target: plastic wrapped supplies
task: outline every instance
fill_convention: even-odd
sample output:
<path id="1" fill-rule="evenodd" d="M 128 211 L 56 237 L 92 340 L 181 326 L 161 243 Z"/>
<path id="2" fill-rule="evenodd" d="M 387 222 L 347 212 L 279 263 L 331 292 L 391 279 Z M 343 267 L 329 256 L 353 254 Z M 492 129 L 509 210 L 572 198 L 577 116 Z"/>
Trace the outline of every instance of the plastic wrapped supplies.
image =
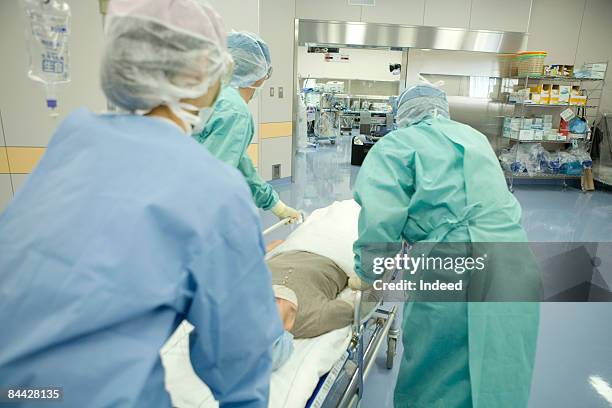
<path id="1" fill-rule="evenodd" d="M 569 129 L 570 133 L 576 134 L 579 135 L 583 135 L 587 133 L 588 127 L 586 120 L 579 118 L 576 117 L 571 120 L 569 124 Z"/>
<path id="2" fill-rule="evenodd" d="M 509 149 L 502 152 L 499 157 L 500 162 L 504 170 L 515 175 L 527 175 L 532 177 L 541 174 L 577 176 L 581 175 L 583 169 L 592 167 L 592 161 L 587 151 L 583 148 L 576 148 L 565 151 L 551 152 L 547 151 L 539 142 L 534 144 L 516 144 Z"/>
<path id="3" fill-rule="evenodd" d="M 592 168 L 593 162 L 591 157 L 589 153 L 582 147 L 576 147 L 578 148 L 573 148 L 567 151 L 573 155 L 573 157 L 574 157 L 581 162 L 582 166 L 582 168 Z"/>
<path id="4" fill-rule="evenodd" d="M 499 158 L 503 169 L 516 175 L 526 173 L 531 176 L 532 176 L 540 172 L 540 155 L 546 153 L 540 144 L 516 144 L 510 149 L 502 153 Z"/>

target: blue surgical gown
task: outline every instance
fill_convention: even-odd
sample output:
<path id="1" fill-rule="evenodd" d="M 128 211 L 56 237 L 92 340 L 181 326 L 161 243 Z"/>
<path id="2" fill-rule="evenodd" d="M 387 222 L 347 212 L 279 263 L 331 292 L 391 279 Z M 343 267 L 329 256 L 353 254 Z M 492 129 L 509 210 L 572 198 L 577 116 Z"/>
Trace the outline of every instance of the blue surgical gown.
<path id="1" fill-rule="evenodd" d="M 223 88 L 215 104 L 213 113 L 206 124 L 205 128 L 199 133 L 192 136 L 203 145 L 216 157 L 240 171 L 244 177 L 249 187 L 256 206 L 266 211 L 271 209 L 279 202 L 279 197 L 270 184 L 264 181 L 259 175 L 247 153 L 247 149 L 252 141 L 255 129 L 253 119 L 248 106 L 236 88 L 228 87 Z"/>
<path id="2" fill-rule="evenodd" d="M 155 118 L 127 115 L 97 115 L 83 109 L 72 113 L 59 127 L 39 164 L 0 218 L 0 387 L 63 387 L 64 401 L 61 407 L 170 407 L 170 399 L 164 388 L 164 374 L 158 350 L 184 318 L 197 327 L 190 338 L 191 358 L 195 372 L 206 382 L 223 407 L 267 407 L 272 343 L 283 333 L 271 286 L 271 277 L 263 260 L 264 250 L 257 213 L 244 180 L 238 172 L 214 158 L 174 125 Z"/>

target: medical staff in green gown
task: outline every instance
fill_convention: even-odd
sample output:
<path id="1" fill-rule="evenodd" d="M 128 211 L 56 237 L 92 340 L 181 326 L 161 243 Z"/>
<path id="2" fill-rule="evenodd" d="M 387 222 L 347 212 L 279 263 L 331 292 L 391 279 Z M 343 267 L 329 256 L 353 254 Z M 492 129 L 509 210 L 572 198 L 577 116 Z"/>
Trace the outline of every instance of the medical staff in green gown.
<path id="1" fill-rule="evenodd" d="M 488 270 L 484 287 L 512 287 L 514 299 L 524 300 L 512 302 L 470 302 L 414 301 L 406 304 L 404 311 L 403 334 L 404 351 L 395 392 L 395 407 L 400 408 L 413 407 L 432 408 L 437 407 L 520 408 L 528 405 L 539 321 L 538 276 L 532 268 L 512 268 L 512 247 L 524 253 L 518 258 L 529 259 L 526 235 L 521 225 L 521 208 L 514 196 L 508 191 L 500 165 L 486 137 L 469 126 L 450 120 L 448 103 L 444 92 L 425 83 L 408 89 L 398 99 L 397 130 L 387 135 L 374 146 L 365 159 L 356 182 L 354 197 L 362 207 L 359 219 L 359 236 L 354 245 L 356 274 L 367 284 L 377 279 L 363 256 L 369 244 L 409 242 L 414 243 L 489 243 L 498 265 Z M 484 295 L 480 300 L 491 299 Z"/>
<path id="2" fill-rule="evenodd" d="M 271 76 L 272 70 L 269 48 L 263 40 L 254 34 L 243 32 L 233 32 L 228 35 L 228 49 L 234 60 L 234 71 L 229 85 L 223 88 L 213 108 L 200 111 L 202 125 L 194 130 L 193 137 L 210 151 L 214 156 L 239 170 L 246 180 L 257 207 L 271 211 L 281 219 L 285 218 L 300 219 L 300 212 L 284 204 L 272 187 L 260 177 L 247 153 L 247 149 L 252 141 L 255 129 L 252 115 L 247 105 L 257 94 L 264 82 Z"/>

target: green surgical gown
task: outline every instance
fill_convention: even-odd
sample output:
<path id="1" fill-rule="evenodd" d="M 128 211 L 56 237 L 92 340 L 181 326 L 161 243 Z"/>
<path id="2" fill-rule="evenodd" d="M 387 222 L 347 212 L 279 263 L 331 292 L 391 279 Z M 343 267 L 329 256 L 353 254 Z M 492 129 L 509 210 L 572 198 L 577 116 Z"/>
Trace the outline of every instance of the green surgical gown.
<path id="1" fill-rule="evenodd" d="M 224 87 L 221 92 L 217 101 L 214 106 L 214 111 L 202 132 L 192 135 L 196 140 L 207 148 L 215 157 L 236 168 L 242 173 L 246 180 L 256 205 L 264 210 L 270 210 L 278 203 L 279 197 L 270 184 L 264 181 L 259 175 L 246 151 L 252 141 L 254 134 L 254 121 L 247 105 L 236 88 Z"/>
<path id="2" fill-rule="evenodd" d="M 413 243 L 449 243 L 458 242 L 481 243 L 527 243 L 527 237 L 521 225 L 521 208 L 514 196 L 508 191 L 501 168 L 486 137 L 468 126 L 443 118 L 435 118 L 390 133 L 375 145 L 364 161 L 355 186 L 355 199 L 362 207 L 359 219 L 359 237 L 354 246 L 356 271 L 363 280 L 371 282 L 376 277 L 361 264 L 362 252 L 370 243 L 398 243 L 403 240 Z M 404 352 L 395 393 L 395 407 L 497 407 L 526 407 L 528 403 L 539 323 L 538 276 L 532 269 L 504 274 L 504 265 L 515 255 L 497 246 L 499 252 L 495 255 L 499 265 L 490 275 L 485 285 L 490 289 L 512 287 L 522 291 L 526 302 L 482 302 L 450 302 L 416 301 L 405 304 L 403 328 Z M 520 244 L 525 252 L 524 259 L 529 258 L 530 251 Z"/>

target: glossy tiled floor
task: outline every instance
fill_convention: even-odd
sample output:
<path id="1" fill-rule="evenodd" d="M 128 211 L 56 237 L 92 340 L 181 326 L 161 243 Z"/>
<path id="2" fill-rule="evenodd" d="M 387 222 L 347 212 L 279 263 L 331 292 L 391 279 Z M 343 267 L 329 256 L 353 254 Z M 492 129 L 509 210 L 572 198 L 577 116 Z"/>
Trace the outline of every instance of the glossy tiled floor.
<path id="1" fill-rule="evenodd" d="M 605 394 L 607 386 L 612 387 L 612 304 L 549 303 L 542 305 L 540 329 L 530 408 L 551 407 L 611 407 L 612 402 L 607 402 L 596 389 Z M 523 206 L 525 227 L 531 241 L 584 242 L 612 242 L 612 194 L 600 192 L 586 194 L 574 189 L 563 190 L 556 186 L 515 186 L 515 194 Z M 350 142 L 348 137 L 344 137 L 335 145 L 324 144 L 316 150 L 312 149 L 298 155 L 296 162 L 296 183 L 281 182 L 275 185 L 282 199 L 290 205 L 308 212 L 330 204 L 336 200 L 350 199 L 352 187 L 359 168 L 350 165 Z M 385 368 L 382 354 L 367 381 L 362 407 L 388 408 L 392 406 L 394 386 L 398 367 L 390 371 Z M 281 239 L 289 233 L 289 227 L 270 234 L 265 240 Z M 261 214 L 264 228 L 275 223 L 275 217 L 269 214 Z M 612 395 L 612 388 L 606 391 Z"/>

